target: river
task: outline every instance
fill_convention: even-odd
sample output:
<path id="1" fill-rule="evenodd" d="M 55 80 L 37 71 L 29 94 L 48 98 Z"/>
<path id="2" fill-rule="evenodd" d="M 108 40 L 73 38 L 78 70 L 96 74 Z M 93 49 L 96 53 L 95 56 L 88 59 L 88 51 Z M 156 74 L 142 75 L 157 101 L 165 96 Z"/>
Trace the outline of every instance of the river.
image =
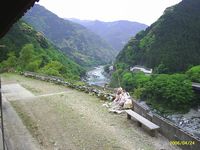
<path id="1" fill-rule="evenodd" d="M 105 84 L 110 82 L 110 80 L 106 75 L 104 71 L 104 66 L 98 66 L 96 67 L 95 67 L 91 70 L 86 73 L 86 81 L 89 85 L 93 85 L 102 86 L 102 88 Z"/>

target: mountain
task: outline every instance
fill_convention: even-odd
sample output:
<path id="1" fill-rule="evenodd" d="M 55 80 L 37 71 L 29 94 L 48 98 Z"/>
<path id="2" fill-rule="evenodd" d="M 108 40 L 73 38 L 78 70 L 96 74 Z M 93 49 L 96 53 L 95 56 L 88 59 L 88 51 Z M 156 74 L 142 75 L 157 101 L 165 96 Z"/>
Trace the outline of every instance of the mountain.
<path id="1" fill-rule="evenodd" d="M 80 24 L 86 27 L 87 28 L 100 36 L 104 39 L 118 52 L 121 50 L 131 37 L 135 36 L 138 32 L 147 28 L 147 25 L 136 22 L 127 21 L 123 20 L 111 22 L 105 22 L 96 20 L 94 21 L 85 20 L 73 19 L 69 19 L 72 21 Z"/>
<path id="2" fill-rule="evenodd" d="M 192 66 L 200 64 L 200 10 L 200 1 L 194 0 L 181 0 L 183 1 L 174 6 L 170 7 L 165 10 L 163 15 L 154 23 L 144 31 L 139 33 L 126 44 L 122 51 L 119 54 L 116 59 L 116 64 L 124 63 L 128 66 L 141 65 L 152 68 L 159 73 L 167 73 L 182 72 L 186 70 Z"/>
<path id="3" fill-rule="evenodd" d="M 79 64 L 83 66 L 94 66 L 100 64 L 107 63 L 112 60 L 114 59 L 114 52 L 110 45 L 104 41 L 104 40 L 94 33 L 90 31 L 81 25 L 72 22 L 61 18 L 39 5 L 35 5 L 24 17 L 25 21 L 26 21 L 30 24 L 37 30 L 43 33 L 47 39 L 48 38 L 51 41 L 57 46 L 65 53 L 68 55 Z"/>
<path id="4" fill-rule="evenodd" d="M 71 60 L 65 55 L 56 47 L 47 40 L 41 33 L 36 31 L 29 25 L 25 21 L 20 20 L 15 24 L 13 26 L 10 30 L 4 37 L 0 39 L 0 69 L 10 68 L 21 71 L 32 71 L 45 73 L 47 74 L 60 76 L 69 79 L 79 79 L 84 73 L 84 69 L 73 61 Z"/>

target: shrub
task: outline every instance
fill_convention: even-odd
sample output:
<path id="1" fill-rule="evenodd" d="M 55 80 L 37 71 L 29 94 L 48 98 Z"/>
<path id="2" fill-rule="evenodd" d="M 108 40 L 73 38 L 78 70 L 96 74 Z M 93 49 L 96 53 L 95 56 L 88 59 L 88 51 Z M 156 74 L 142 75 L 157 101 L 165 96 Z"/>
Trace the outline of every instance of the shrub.
<path id="1" fill-rule="evenodd" d="M 142 95 L 145 89 L 146 88 L 137 87 L 139 88 L 134 89 L 134 96 L 133 94 L 134 98 L 138 99 L 142 99 Z"/>
<path id="2" fill-rule="evenodd" d="M 125 72 L 123 76 L 122 77 L 122 87 L 126 89 L 128 91 L 130 91 L 135 88 L 136 84 L 136 81 L 134 77 L 133 73 L 129 72 Z"/>
<path id="3" fill-rule="evenodd" d="M 200 65 L 196 66 L 195 66 L 190 69 L 186 72 L 186 74 L 191 81 L 195 82 L 199 82 L 200 84 Z"/>
<path id="4" fill-rule="evenodd" d="M 61 77 L 62 75 L 61 76 L 60 72 L 63 67 L 63 66 L 60 62 L 56 61 L 52 61 L 50 62 L 40 70 L 40 72 L 46 74 L 50 75 L 57 76 Z"/>
<path id="5" fill-rule="evenodd" d="M 165 75 L 161 74 L 163 75 L 158 75 L 154 77 L 145 85 L 145 89 L 143 95 L 148 102 L 154 107 L 160 110 L 168 110 L 180 112 L 184 112 L 188 111 L 191 106 L 192 99 L 194 98 L 194 94 L 192 88 L 191 83 L 187 78 L 185 75 L 179 74 L 169 75 Z"/>
<path id="6" fill-rule="evenodd" d="M 136 88 L 141 87 L 143 87 L 146 82 L 149 81 L 150 76 L 145 75 L 143 72 L 139 72 L 135 73 L 131 72 L 125 72 L 122 77 L 122 87 L 126 89 L 128 91 L 132 91 Z"/>

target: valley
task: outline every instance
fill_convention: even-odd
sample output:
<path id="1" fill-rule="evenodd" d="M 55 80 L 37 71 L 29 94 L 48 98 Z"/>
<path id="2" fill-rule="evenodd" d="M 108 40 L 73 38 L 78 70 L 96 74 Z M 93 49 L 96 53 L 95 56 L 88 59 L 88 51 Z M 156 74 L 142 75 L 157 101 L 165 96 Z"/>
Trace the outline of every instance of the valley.
<path id="1" fill-rule="evenodd" d="M 90 67 L 108 63 L 114 60 L 115 52 L 113 48 L 102 38 L 90 30 L 81 25 L 65 19 L 59 17 L 55 14 L 50 11 L 39 5 L 35 5 L 23 18 L 27 23 L 33 26 L 36 30 L 40 32 L 47 38 L 55 45 L 65 54 L 68 56 L 77 63 L 82 66 L 86 67 Z"/>
<path id="2" fill-rule="evenodd" d="M 12 26 L 5 36 L 0 39 L 0 77 L 2 81 L 3 108 L 5 112 L 6 132 L 11 150 L 16 148 L 22 150 L 34 149 L 55 150 L 68 149 L 77 150 L 81 149 L 130 150 L 177 150 L 181 148 L 185 150 L 196 150 L 200 143 L 200 41 L 200 2 L 196 0 L 183 0 L 178 3 L 165 9 L 160 17 L 149 26 L 143 23 L 121 19 L 110 21 L 79 19 L 61 16 L 41 5 L 36 4 L 20 19 Z M 125 114 L 114 114 L 124 111 L 125 101 L 119 102 L 125 98 L 130 99 L 131 109 L 150 121 L 160 126 L 157 137 L 150 137 L 143 128 L 138 127 L 136 120 L 127 120 Z M 176 140 L 183 141 L 194 139 L 196 143 L 194 146 L 175 146 L 169 143 Z M 27 143 L 22 148 L 22 144 L 27 136 Z M 34 74 L 27 77 L 23 77 L 25 73 Z M 17 130 L 13 125 L 13 121 L 18 125 Z M 118 109 L 112 113 L 110 107 Z M 159 117 L 164 118 L 160 124 Z M 119 107 L 114 107 L 115 101 Z M 138 125 L 144 127 L 139 121 Z M 126 15 L 135 16 L 128 13 Z"/>

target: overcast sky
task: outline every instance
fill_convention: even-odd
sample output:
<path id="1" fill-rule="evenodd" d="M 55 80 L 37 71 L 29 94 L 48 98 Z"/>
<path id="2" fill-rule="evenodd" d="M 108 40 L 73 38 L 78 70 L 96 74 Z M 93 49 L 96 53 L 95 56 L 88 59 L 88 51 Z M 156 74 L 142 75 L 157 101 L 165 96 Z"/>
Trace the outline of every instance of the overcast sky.
<path id="1" fill-rule="evenodd" d="M 154 22 L 162 15 L 164 10 L 168 7 L 178 3 L 182 0 L 40 0 L 38 4 L 42 5 L 59 16 L 59 17 L 66 18 L 76 18 L 84 20 L 98 20 L 105 21 L 126 20 L 135 21 L 147 24 L 148 25 L 152 24 Z"/>

